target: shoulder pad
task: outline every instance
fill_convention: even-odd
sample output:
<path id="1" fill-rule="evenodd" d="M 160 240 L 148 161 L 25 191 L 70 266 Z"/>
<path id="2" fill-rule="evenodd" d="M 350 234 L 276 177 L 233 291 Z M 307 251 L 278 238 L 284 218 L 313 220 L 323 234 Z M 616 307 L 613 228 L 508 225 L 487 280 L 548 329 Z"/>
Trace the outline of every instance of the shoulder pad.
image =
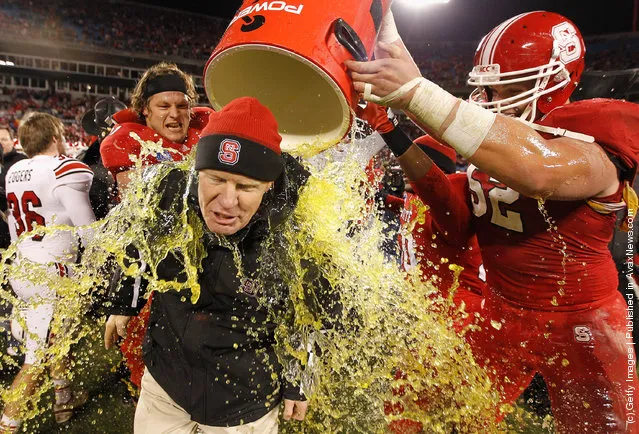
<path id="1" fill-rule="evenodd" d="M 91 182 L 93 178 L 93 172 L 87 165 L 78 160 L 71 158 L 61 157 L 60 162 L 54 169 L 54 174 L 57 184 L 60 185 L 78 183 L 84 183 Z"/>
<path id="2" fill-rule="evenodd" d="M 165 140 L 151 128 L 141 124 L 132 122 L 115 125 L 110 133 L 102 142 L 100 146 L 100 152 L 104 166 L 115 175 L 133 166 L 130 155 L 138 156 L 140 154 L 141 144 L 136 138 L 132 137 L 131 133 L 135 133 L 141 140 L 148 141 L 154 141 Z"/>
<path id="3" fill-rule="evenodd" d="M 636 169 L 639 163 L 639 117 L 639 105 L 634 103 L 620 100 L 598 98 L 587 100 L 577 101 L 555 109 L 549 112 L 538 124 L 567 129 L 594 137 L 596 142 L 607 152 L 620 158 L 624 164 L 631 168 Z"/>
<path id="4" fill-rule="evenodd" d="M 142 122 L 138 114 L 131 108 L 119 111 L 112 116 L 112 118 L 116 123 L 120 124 L 133 122 L 138 123 Z"/>

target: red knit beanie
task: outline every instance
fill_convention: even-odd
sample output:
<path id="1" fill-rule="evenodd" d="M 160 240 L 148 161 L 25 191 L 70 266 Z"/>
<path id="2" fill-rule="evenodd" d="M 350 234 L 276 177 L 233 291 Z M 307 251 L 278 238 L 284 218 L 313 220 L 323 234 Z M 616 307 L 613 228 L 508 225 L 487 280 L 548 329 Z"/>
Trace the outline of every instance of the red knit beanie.
<path id="1" fill-rule="evenodd" d="M 456 152 L 453 148 L 439 142 L 429 135 L 425 135 L 415 139 L 414 143 L 418 145 L 433 161 L 440 169 L 447 173 L 455 173 L 456 169 L 456 162 L 457 156 Z"/>
<path id="2" fill-rule="evenodd" d="M 211 169 L 241 174 L 248 177 L 264 181 L 273 181 L 278 178 L 284 167 L 280 146 L 281 138 L 275 118 L 268 108 L 260 104 L 258 100 L 252 97 L 242 97 L 229 102 L 221 111 L 212 113 L 206 126 L 201 133 L 196 152 L 195 170 Z"/>

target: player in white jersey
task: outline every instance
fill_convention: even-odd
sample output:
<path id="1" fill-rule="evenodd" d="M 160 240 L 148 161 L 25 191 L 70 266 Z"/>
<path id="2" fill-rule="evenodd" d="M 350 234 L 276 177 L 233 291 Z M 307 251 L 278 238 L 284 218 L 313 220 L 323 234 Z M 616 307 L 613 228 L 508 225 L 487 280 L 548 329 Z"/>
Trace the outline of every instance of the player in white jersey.
<path id="1" fill-rule="evenodd" d="M 12 242 L 17 242 L 17 253 L 15 262 L 23 270 L 28 270 L 34 263 L 43 264 L 52 272 L 66 277 L 68 270 L 67 265 L 77 259 L 77 239 L 71 231 L 57 230 L 52 233 L 19 236 L 40 226 L 48 227 L 55 225 L 80 226 L 87 225 L 95 221 L 88 194 L 94 174 L 83 162 L 61 155 L 64 151 L 63 125 L 56 117 L 43 113 L 35 113 L 23 118 L 18 131 L 19 140 L 30 159 L 20 161 L 11 167 L 6 178 L 6 195 L 9 208 L 9 223 Z M 18 278 L 9 278 L 14 292 L 28 306 L 20 311 L 27 327 L 24 365 L 13 381 L 11 388 L 15 390 L 23 387 L 22 396 L 33 394 L 40 382 L 30 369 L 33 364 L 42 362 L 49 339 L 49 326 L 55 313 L 56 299 L 55 288 Z M 63 423 L 70 419 L 74 410 L 86 402 L 87 396 L 86 392 L 72 393 L 67 375 L 67 363 L 63 362 L 51 367 L 56 399 L 54 410 L 56 422 Z M 17 402 L 10 402 L 5 406 L 0 425 L 0 434 L 17 432 L 21 423 L 20 407 Z"/>

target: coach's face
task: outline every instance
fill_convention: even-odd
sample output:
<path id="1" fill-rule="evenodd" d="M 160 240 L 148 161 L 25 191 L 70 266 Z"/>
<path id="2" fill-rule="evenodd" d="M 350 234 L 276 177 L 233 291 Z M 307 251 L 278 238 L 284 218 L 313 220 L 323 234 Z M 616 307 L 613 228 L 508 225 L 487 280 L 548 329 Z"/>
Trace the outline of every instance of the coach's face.
<path id="1" fill-rule="evenodd" d="M 271 186 L 272 182 L 258 180 L 241 175 L 212 169 L 204 169 L 199 171 L 199 182 L 198 189 L 199 205 L 207 226 L 212 232 L 222 235 L 230 235 L 234 234 L 246 226 L 257 211 L 265 194 Z"/>

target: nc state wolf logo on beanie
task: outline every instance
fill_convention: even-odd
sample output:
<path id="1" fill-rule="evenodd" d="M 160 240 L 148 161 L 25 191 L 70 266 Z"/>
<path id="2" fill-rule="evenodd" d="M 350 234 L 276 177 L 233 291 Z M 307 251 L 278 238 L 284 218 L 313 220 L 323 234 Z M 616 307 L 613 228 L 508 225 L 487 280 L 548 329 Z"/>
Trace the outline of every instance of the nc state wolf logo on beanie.
<path id="1" fill-rule="evenodd" d="M 210 169 L 240 174 L 255 179 L 265 181 L 275 181 L 283 171 L 284 165 L 280 147 L 281 139 L 275 118 L 268 108 L 264 106 L 256 99 L 252 97 L 242 97 L 229 102 L 223 109 L 218 112 L 211 113 L 208 123 L 201 133 L 196 152 L 195 170 Z"/>

